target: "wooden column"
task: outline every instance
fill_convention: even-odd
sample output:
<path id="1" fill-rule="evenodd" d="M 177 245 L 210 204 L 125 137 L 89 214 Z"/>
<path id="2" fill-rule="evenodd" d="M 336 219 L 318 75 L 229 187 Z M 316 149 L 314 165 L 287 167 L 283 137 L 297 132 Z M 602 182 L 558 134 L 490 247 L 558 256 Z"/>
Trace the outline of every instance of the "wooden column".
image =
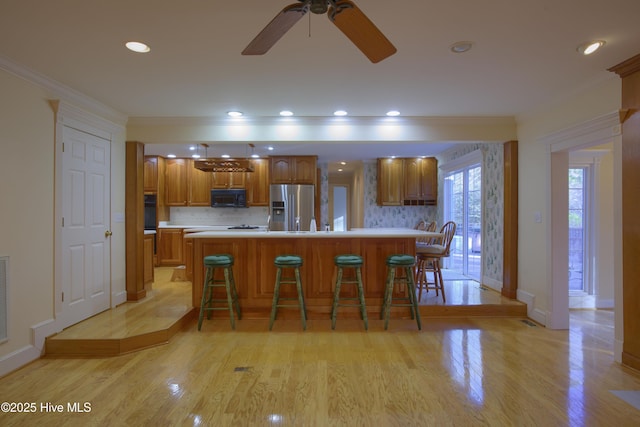
<path id="1" fill-rule="evenodd" d="M 125 209 L 126 233 L 126 288 L 128 301 L 136 301 L 146 297 L 146 292 L 144 285 L 144 201 L 143 178 L 144 146 L 141 142 L 126 141 Z"/>
<path id="2" fill-rule="evenodd" d="M 640 210 L 640 112 L 640 54 L 609 69 L 619 75 L 622 79 L 622 104 L 620 112 L 620 117 L 622 124 L 622 217 L 623 263 L 623 326 L 624 330 L 623 339 L 622 363 L 640 371 L 640 318 L 638 314 L 640 307 L 640 222 L 637 217 Z"/>
<path id="3" fill-rule="evenodd" d="M 517 141 L 509 141 L 504 144 L 504 218 L 503 273 L 503 286 L 501 292 L 503 296 L 512 299 L 516 299 L 517 294 L 518 230 L 518 148 Z"/>

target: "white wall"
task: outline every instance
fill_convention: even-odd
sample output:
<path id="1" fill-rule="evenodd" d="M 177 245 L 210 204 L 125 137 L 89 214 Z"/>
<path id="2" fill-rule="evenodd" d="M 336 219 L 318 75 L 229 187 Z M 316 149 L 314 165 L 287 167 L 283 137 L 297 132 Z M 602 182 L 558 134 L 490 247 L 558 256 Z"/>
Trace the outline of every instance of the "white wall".
<path id="1" fill-rule="evenodd" d="M 40 80 L 46 87 L 33 84 L 0 68 L 0 145 L 2 149 L 0 157 L 0 256 L 10 256 L 8 296 L 9 311 L 8 326 L 8 340 L 0 344 L 0 376 L 41 356 L 45 337 L 60 330 L 56 322 L 54 310 L 55 214 L 54 210 L 55 154 L 55 114 L 49 100 L 62 98 L 61 93 L 69 89 L 51 90 L 57 84 L 46 79 Z M 90 113 L 86 117 L 94 117 L 99 122 L 107 123 L 111 136 L 112 246 L 112 306 L 126 299 L 125 285 L 125 264 L 126 260 L 124 215 L 125 207 L 125 134 L 124 123 L 115 124 Z"/>
<path id="2" fill-rule="evenodd" d="M 548 194 L 550 176 L 548 146 L 541 140 L 547 135 L 618 110 L 621 104 L 621 80 L 613 74 L 611 78 L 579 94 L 572 98 L 529 114 L 518 117 L 519 165 L 519 205 L 518 284 L 519 298 L 528 303 L 529 316 L 546 325 L 545 313 L 550 309 L 548 300 L 550 289 L 549 265 L 547 256 L 550 239 L 548 217 L 550 210 Z M 541 212 L 542 222 L 538 223 L 534 221 L 535 212 Z"/>
<path id="3" fill-rule="evenodd" d="M 54 115 L 44 91 L 19 78 L 0 70 L 0 145 L 1 149 L 0 162 L 0 256 L 10 256 L 8 298 L 9 307 L 8 330 L 8 341 L 0 345 L 0 361 L 6 356 L 32 346 L 31 327 L 53 317 L 53 277 L 54 147 Z"/>

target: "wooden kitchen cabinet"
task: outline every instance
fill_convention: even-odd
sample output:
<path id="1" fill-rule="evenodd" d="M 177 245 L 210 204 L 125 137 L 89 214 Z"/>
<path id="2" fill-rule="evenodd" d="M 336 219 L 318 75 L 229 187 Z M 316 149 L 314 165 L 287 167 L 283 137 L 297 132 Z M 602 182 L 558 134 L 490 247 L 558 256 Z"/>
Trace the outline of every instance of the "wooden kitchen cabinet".
<path id="1" fill-rule="evenodd" d="M 188 193 L 189 195 L 187 203 L 188 206 L 210 206 L 210 191 L 212 187 L 213 175 L 211 172 L 205 172 L 195 168 L 193 160 L 188 160 L 187 165 L 188 187 Z"/>
<path id="2" fill-rule="evenodd" d="M 143 166 L 143 189 L 144 193 L 157 193 L 158 189 L 158 158 L 151 156 L 145 156 Z"/>
<path id="3" fill-rule="evenodd" d="M 271 184 L 316 184 L 316 172 L 317 156 L 278 156 L 276 157 L 271 157 Z"/>
<path id="4" fill-rule="evenodd" d="M 403 179 L 403 159 L 398 159 L 384 158 L 377 161 L 377 204 L 383 206 L 398 206 L 402 205 Z"/>
<path id="5" fill-rule="evenodd" d="M 254 172 L 250 172 L 246 174 L 247 178 L 246 186 L 247 194 L 247 201 L 249 206 L 269 206 L 270 192 L 270 164 L 269 159 L 254 159 L 251 161 L 254 168 Z"/>
<path id="6" fill-rule="evenodd" d="M 143 280 L 144 284 L 146 284 L 154 281 L 154 241 L 155 235 L 151 234 L 144 234 L 143 251 Z"/>
<path id="7" fill-rule="evenodd" d="M 188 159 L 167 159 L 165 163 L 165 204 L 168 206 L 187 206 L 188 202 L 188 184 L 187 167 Z"/>
<path id="8" fill-rule="evenodd" d="M 219 189 L 241 189 L 245 188 L 246 184 L 246 172 L 212 172 L 213 180 L 212 188 Z"/>
<path id="9" fill-rule="evenodd" d="M 183 230 L 182 228 L 159 228 L 157 231 L 157 240 L 158 262 L 159 266 L 172 266 L 183 265 L 185 260 L 184 253 Z"/>
<path id="10" fill-rule="evenodd" d="M 407 158 L 403 159 L 403 180 L 404 184 L 403 193 L 403 205 L 435 205 L 437 202 L 437 159 L 433 157 L 427 158 Z"/>

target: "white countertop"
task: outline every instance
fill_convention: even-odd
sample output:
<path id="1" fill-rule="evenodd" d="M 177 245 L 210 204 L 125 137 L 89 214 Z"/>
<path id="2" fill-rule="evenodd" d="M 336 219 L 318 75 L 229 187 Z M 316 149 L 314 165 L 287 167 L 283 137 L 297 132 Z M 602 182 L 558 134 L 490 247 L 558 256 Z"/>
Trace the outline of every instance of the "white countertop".
<path id="1" fill-rule="evenodd" d="M 333 231 L 327 232 L 322 231 L 312 232 L 305 231 L 301 232 L 253 230 L 204 231 L 194 232 L 185 234 L 184 238 L 292 238 L 373 238 L 378 237 L 391 238 L 396 237 L 400 238 L 437 237 L 443 236 L 436 232 L 426 232 L 413 229 L 395 228 L 370 228 L 368 229 L 356 229 L 344 232 L 337 232 Z"/>

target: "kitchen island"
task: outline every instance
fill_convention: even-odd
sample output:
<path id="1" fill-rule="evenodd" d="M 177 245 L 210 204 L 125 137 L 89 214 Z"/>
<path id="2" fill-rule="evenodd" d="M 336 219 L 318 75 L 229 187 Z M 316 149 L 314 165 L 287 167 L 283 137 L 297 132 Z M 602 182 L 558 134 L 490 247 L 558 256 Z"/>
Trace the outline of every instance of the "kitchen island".
<path id="1" fill-rule="evenodd" d="M 357 254 L 363 257 L 362 277 L 365 291 L 367 311 L 378 314 L 382 304 L 386 274 L 386 259 L 389 255 L 401 253 L 415 255 L 415 243 L 417 237 L 440 237 L 440 233 L 432 233 L 409 229 L 393 229 L 359 229 L 346 232 L 229 231 L 210 231 L 186 233 L 184 238 L 192 241 L 191 261 L 193 266 L 193 306 L 199 308 L 201 299 L 204 276 L 203 258 L 208 255 L 228 253 L 235 257 L 234 272 L 243 318 L 269 318 L 276 274 L 274 259 L 277 255 L 292 254 L 301 256 L 305 260 L 300 272 L 309 319 L 328 319 L 331 308 L 335 278 L 334 257 L 339 254 Z M 277 316 L 284 318 L 298 318 L 298 310 L 281 310 Z M 356 309 L 341 309 L 340 316 L 359 316 Z M 345 285 L 342 296 L 356 296 L 355 289 Z M 391 312 L 395 316 L 409 315 L 408 309 L 400 308 Z M 281 296 L 294 296 L 295 292 L 283 289 Z M 405 289 L 396 289 L 396 296 L 404 295 Z M 226 312 L 215 312 L 223 317 Z"/>

